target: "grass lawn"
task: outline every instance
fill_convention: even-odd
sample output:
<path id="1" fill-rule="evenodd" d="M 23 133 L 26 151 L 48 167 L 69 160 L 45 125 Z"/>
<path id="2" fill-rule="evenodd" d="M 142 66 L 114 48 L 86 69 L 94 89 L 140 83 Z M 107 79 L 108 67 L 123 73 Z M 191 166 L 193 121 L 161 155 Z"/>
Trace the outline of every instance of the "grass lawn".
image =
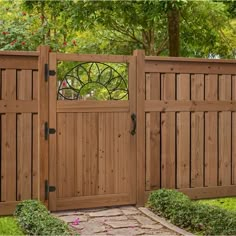
<path id="1" fill-rule="evenodd" d="M 236 212 L 236 197 L 232 198 L 222 198 L 216 199 L 202 200 L 198 201 L 204 204 L 206 204 L 221 207 L 219 208 L 224 208 L 224 209 Z"/>
<path id="2" fill-rule="evenodd" d="M 24 234 L 20 228 L 18 226 L 14 218 L 12 217 L 0 217 L 0 235 L 24 235 Z"/>

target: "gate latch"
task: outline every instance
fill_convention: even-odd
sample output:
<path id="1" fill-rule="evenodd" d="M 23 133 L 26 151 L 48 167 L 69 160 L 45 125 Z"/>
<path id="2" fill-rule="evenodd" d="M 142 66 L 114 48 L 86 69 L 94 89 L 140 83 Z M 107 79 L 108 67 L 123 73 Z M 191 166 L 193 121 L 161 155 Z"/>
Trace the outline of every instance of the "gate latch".
<path id="1" fill-rule="evenodd" d="M 55 134 L 56 133 L 56 129 L 52 128 L 49 128 L 48 126 L 48 122 L 45 122 L 45 128 L 44 126 L 45 136 L 45 140 L 49 140 L 48 139 L 49 134 Z"/>
<path id="2" fill-rule="evenodd" d="M 56 191 L 56 187 L 55 186 L 51 186 L 48 184 L 48 180 L 45 180 L 45 200 L 48 200 L 49 196 L 50 191 L 51 192 L 55 192 Z"/>

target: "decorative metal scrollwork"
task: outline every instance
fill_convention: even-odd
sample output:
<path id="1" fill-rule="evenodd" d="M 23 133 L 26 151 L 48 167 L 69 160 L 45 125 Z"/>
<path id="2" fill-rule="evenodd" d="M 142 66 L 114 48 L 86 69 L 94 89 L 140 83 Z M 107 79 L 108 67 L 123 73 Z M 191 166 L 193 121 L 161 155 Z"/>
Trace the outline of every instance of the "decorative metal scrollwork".
<path id="1" fill-rule="evenodd" d="M 127 78 L 126 65 L 122 64 L 116 64 L 116 68 L 108 64 L 97 62 L 83 62 L 85 63 L 80 63 L 75 66 L 66 73 L 63 78 L 59 83 L 58 90 L 57 99 L 76 100 L 88 100 L 86 99 L 95 100 L 128 100 L 128 89 Z"/>

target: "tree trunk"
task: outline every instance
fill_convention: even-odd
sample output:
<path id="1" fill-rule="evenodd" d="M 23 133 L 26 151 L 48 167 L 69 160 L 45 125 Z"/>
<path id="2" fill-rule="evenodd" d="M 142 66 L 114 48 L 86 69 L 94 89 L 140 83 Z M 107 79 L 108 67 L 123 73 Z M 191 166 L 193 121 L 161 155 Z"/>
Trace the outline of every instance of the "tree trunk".
<path id="1" fill-rule="evenodd" d="M 179 30 L 180 26 L 179 11 L 177 7 L 174 7 L 168 11 L 168 27 L 169 45 L 169 56 L 176 57 L 178 57 L 180 53 L 180 34 Z"/>

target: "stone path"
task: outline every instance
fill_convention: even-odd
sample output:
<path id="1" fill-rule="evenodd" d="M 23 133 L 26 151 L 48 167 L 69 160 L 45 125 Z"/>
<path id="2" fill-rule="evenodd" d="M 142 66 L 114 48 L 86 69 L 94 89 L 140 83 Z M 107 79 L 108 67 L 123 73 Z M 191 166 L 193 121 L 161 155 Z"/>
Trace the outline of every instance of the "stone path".
<path id="1" fill-rule="evenodd" d="M 157 222 L 148 217 L 144 214 L 138 209 L 132 206 L 125 206 L 127 207 L 108 208 L 85 210 L 61 212 L 54 213 L 54 215 L 67 223 L 77 232 L 81 235 L 140 235 L 180 235 L 175 232 L 169 229 Z"/>

